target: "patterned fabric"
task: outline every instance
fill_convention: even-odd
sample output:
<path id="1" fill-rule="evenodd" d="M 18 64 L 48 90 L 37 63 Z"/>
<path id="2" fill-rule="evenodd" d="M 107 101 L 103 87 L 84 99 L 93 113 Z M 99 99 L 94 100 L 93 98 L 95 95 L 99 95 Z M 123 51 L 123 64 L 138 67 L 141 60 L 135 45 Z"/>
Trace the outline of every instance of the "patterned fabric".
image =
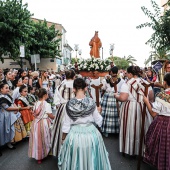
<path id="1" fill-rule="evenodd" d="M 60 153 L 58 157 L 58 162 L 59 170 L 111 170 L 111 168 L 107 152 L 101 135 L 94 125 L 90 124 L 78 124 L 80 125 L 76 125 L 72 126 L 70 131 L 66 137 L 64 143 L 61 148 Z"/>
<path id="2" fill-rule="evenodd" d="M 150 126 L 146 135 L 146 148 L 144 156 L 144 160 L 145 162 L 154 166 L 159 170 L 169 170 L 170 168 L 170 128 L 170 117 L 168 116 L 157 116 Z"/>
<path id="3" fill-rule="evenodd" d="M 60 105 L 57 111 L 54 121 L 52 129 L 52 153 L 54 156 L 58 156 L 59 151 L 61 146 L 62 138 L 62 126 L 63 118 L 65 113 L 65 109 L 66 103 L 64 103 Z M 61 84 L 58 88 L 58 90 L 63 99 L 67 101 L 70 100 L 70 99 L 75 97 L 74 92 L 73 94 L 73 89 L 71 88 L 67 88 L 65 84 Z"/>
<path id="4" fill-rule="evenodd" d="M 59 106 L 58 110 L 53 123 L 54 123 L 51 131 L 52 137 L 52 152 L 53 156 L 58 156 L 59 151 L 61 146 L 62 136 L 62 123 L 65 112 L 65 106 L 67 105 L 63 104 Z"/>
<path id="5" fill-rule="evenodd" d="M 102 110 L 101 114 L 103 118 L 103 122 L 102 124 L 101 131 L 105 133 L 119 133 L 119 118 L 117 109 L 116 104 L 116 100 L 113 96 L 113 92 L 109 92 L 111 93 L 105 93 L 101 100 L 101 104 Z"/>
<path id="6" fill-rule="evenodd" d="M 87 116 L 93 113 L 96 108 L 96 105 L 93 99 L 86 97 L 81 100 L 76 100 L 78 99 L 74 98 L 68 101 L 66 105 L 66 110 L 69 117 L 74 121 L 75 121 L 80 117 L 82 118 Z"/>
<path id="7" fill-rule="evenodd" d="M 120 113 L 120 129 L 119 142 L 119 146 L 120 152 L 122 152 L 131 155 L 139 155 L 140 137 L 142 122 L 143 100 L 144 90 L 145 92 L 145 87 L 141 85 L 142 81 L 137 81 L 136 79 L 132 78 L 127 83 L 131 96 L 133 96 L 133 99 L 129 97 L 127 101 L 122 103 Z M 147 112 L 146 111 L 145 121 L 145 125 L 144 130 L 146 134 L 148 128 L 150 124 L 152 119 L 149 117 L 151 117 L 149 113 Z"/>
<path id="8" fill-rule="evenodd" d="M 28 94 L 27 97 L 27 99 L 30 105 L 35 105 L 33 104 L 37 101 L 35 96 L 32 94 Z"/>
<path id="9" fill-rule="evenodd" d="M 14 107 L 13 105 L 13 101 L 10 95 L 4 95 L 0 94 L 0 145 L 4 145 L 5 143 L 13 141 L 16 142 L 20 141 L 27 136 L 26 131 L 22 120 L 20 117 L 21 114 L 19 112 L 15 114 L 14 111 L 7 111 L 6 109 L 10 107 L 10 106 Z"/>
<path id="10" fill-rule="evenodd" d="M 168 106 L 170 103 L 170 91 L 165 92 L 165 91 L 161 92 L 157 95 L 157 97 L 166 102 L 167 102 Z"/>
<path id="11" fill-rule="evenodd" d="M 22 110 L 20 111 L 22 120 L 23 120 L 24 124 L 26 124 L 33 121 L 33 118 L 32 111 L 28 109 L 24 109 L 26 110 Z M 30 104 L 28 103 L 26 104 L 23 100 L 22 101 L 20 97 L 17 103 L 18 106 L 22 107 L 26 107 Z"/>
<path id="12" fill-rule="evenodd" d="M 27 133 L 25 127 L 21 118 L 20 116 L 14 124 L 15 130 L 15 135 L 13 140 L 11 141 L 14 142 L 19 142 L 20 141 L 27 136 Z"/>
<path id="13" fill-rule="evenodd" d="M 47 102 L 43 101 L 38 107 L 36 102 L 35 107 L 35 108 L 33 112 L 35 117 L 34 121 L 32 122 L 30 136 L 29 141 L 29 145 L 28 156 L 37 160 L 41 160 L 46 157 L 49 153 L 51 145 L 51 135 L 50 131 L 51 123 L 51 119 L 47 116 L 46 111 L 46 107 L 49 107 Z"/>
<path id="14" fill-rule="evenodd" d="M 75 96 L 73 92 L 73 89 L 71 88 L 67 88 L 65 84 L 61 84 L 58 88 L 58 90 L 62 97 L 67 101 L 74 97 Z"/>

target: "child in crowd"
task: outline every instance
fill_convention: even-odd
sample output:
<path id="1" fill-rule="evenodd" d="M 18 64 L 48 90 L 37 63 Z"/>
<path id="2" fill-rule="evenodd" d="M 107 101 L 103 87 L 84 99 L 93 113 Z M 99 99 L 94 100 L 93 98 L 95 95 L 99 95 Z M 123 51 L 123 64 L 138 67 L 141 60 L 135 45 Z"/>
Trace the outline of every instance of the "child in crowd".
<path id="1" fill-rule="evenodd" d="M 80 170 L 91 170 L 89 169 L 98 170 L 111 170 L 111 168 L 108 156 L 101 134 L 93 124 L 96 123 L 100 128 L 102 124 L 102 118 L 98 111 L 94 100 L 85 96 L 85 92 L 87 89 L 85 81 L 81 78 L 74 79 L 73 89 L 76 97 L 69 100 L 66 105 L 66 114 L 64 115 L 62 131 L 63 133 L 62 138 L 63 144 L 60 151 L 58 159 L 58 165 L 60 170 L 68 170 L 66 169 L 73 170 L 77 169 Z"/>
<path id="2" fill-rule="evenodd" d="M 21 111 L 20 110 L 22 120 L 23 120 L 24 125 L 27 132 L 27 136 L 29 136 L 30 132 L 31 124 L 33 120 L 32 110 L 30 109 L 31 107 L 28 100 L 27 99 L 28 88 L 24 85 L 22 85 L 19 90 L 20 94 L 20 97 L 18 99 L 18 107 L 21 107 L 26 109 Z"/>
<path id="3" fill-rule="evenodd" d="M 14 87 L 16 87 L 13 92 L 13 93 L 12 97 L 15 104 L 17 104 L 18 100 L 18 99 L 20 96 L 19 88 L 21 87 L 23 83 L 22 84 L 22 79 L 20 78 L 18 78 L 14 80 L 13 83 Z"/>
<path id="4" fill-rule="evenodd" d="M 0 86 L 0 126 L 0 146 L 7 144 L 8 148 L 11 149 L 15 149 L 15 147 L 10 143 L 13 142 L 17 142 L 21 140 L 26 137 L 26 131 L 22 120 L 20 116 L 22 115 L 18 112 L 20 111 L 26 109 L 21 107 L 21 108 L 16 106 L 13 102 L 13 101 L 12 97 L 8 94 L 10 90 L 8 84 L 4 83 L 1 83 Z"/>
<path id="5" fill-rule="evenodd" d="M 146 135 L 146 147 L 144 157 L 144 161 L 152 165 L 157 167 L 158 170 L 169 170 L 170 168 L 170 117 L 170 73 L 167 73 L 164 78 L 164 85 L 165 91 L 160 92 L 156 97 L 155 102 L 151 105 L 147 98 L 145 97 L 144 96 L 144 101 L 151 115 L 155 118 L 153 122 L 151 124 Z"/>
<path id="6" fill-rule="evenodd" d="M 27 99 L 29 103 L 29 104 L 33 106 L 37 100 L 37 96 L 35 96 L 35 88 L 30 86 L 28 86 L 28 90 Z"/>
<path id="7" fill-rule="evenodd" d="M 39 101 L 36 102 L 33 109 L 33 114 L 35 118 L 32 123 L 30 136 L 29 141 L 29 148 L 28 155 L 30 158 L 34 158 L 39 161 L 37 162 L 40 164 L 42 159 L 43 159 L 48 156 L 50 150 L 51 142 L 51 136 L 50 129 L 52 121 L 53 118 L 54 120 L 54 117 L 52 113 L 51 106 L 50 104 L 46 102 L 48 95 L 47 90 L 43 88 L 40 88 L 38 92 Z"/>

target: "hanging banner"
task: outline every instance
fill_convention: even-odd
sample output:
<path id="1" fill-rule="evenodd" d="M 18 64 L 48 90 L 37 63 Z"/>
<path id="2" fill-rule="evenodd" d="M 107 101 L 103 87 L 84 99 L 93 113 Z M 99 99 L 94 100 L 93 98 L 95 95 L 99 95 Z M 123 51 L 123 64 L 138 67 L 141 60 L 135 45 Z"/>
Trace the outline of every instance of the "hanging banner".
<path id="1" fill-rule="evenodd" d="M 25 57 L 25 47 L 26 46 L 22 45 L 20 47 L 20 57 Z"/>

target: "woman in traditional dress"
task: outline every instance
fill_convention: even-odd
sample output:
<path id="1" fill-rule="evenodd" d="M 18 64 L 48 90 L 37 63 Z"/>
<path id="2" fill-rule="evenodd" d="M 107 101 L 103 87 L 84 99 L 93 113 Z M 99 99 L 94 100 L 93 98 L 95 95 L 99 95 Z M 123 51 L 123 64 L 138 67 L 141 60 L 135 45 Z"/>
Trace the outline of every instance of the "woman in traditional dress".
<path id="1" fill-rule="evenodd" d="M 55 92 L 54 98 L 54 102 L 53 102 L 57 107 L 57 111 L 53 126 L 52 131 L 52 153 L 55 157 L 56 156 L 58 155 L 62 140 L 62 123 L 65 112 L 65 105 L 67 102 L 69 100 L 75 96 L 73 92 L 73 83 L 75 75 L 75 74 L 74 70 L 71 69 L 65 72 L 66 78 L 67 79 L 63 81 L 60 86 L 58 86 Z"/>
<path id="2" fill-rule="evenodd" d="M 144 83 L 148 83 L 142 79 L 141 80 L 138 76 L 140 73 L 140 68 L 136 66 L 129 66 L 127 70 L 127 76 L 129 80 L 121 86 L 120 95 L 116 94 L 114 95 L 116 99 L 122 102 L 121 108 L 120 111 L 120 129 L 119 142 L 119 146 L 120 152 L 122 152 L 131 155 L 139 155 L 140 137 L 142 122 L 143 101 L 144 91 L 145 93 L 145 87 L 141 84 Z M 152 120 L 151 115 L 147 112 L 146 111 L 145 122 L 145 134 Z M 151 87 L 150 87 L 148 96 L 150 101 L 153 101 L 153 92 Z"/>
<path id="3" fill-rule="evenodd" d="M 28 90 L 27 99 L 30 105 L 33 106 L 37 100 L 37 96 L 35 96 L 35 88 L 30 86 L 28 86 Z"/>
<path id="4" fill-rule="evenodd" d="M 102 125 L 101 130 L 106 137 L 108 137 L 108 134 L 111 133 L 119 133 L 119 104 L 114 97 L 114 93 L 116 92 L 120 92 L 120 89 L 122 85 L 125 81 L 122 79 L 117 77 L 118 72 L 118 68 L 115 66 L 111 68 L 111 69 L 108 76 L 104 79 L 103 78 L 102 85 L 103 83 L 102 89 L 104 94 L 101 100 L 101 104 L 102 110 L 101 114 L 103 118 L 103 122 Z M 115 82 L 115 86 L 114 84 Z"/>
<path id="5" fill-rule="evenodd" d="M 80 170 L 111 170 L 111 168 L 108 156 L 102 137 L 100 133 L 95 126 L 94 123 L 101 128 L 102 122 L 102 117 L 98 111 L 94 100 L 85 96 L 85 91 L 87 90 L 85 81 L 81 78 L 76 78 L 73 85 L 76 97 L 71 99 L 67 102 L 66 107 L 66 114 L 64 115 L 62 131 L 63 132 L 62 139 L 63 145 L 62 145 L 58 159 L 58 165 L 60 170 L 68 170 L 66 169 L 73 170 L 77 169 Z"/>
<path id="6" fill-rule="evenodd" d="M 23 120 L 24 125 L 27 132 L 27 136 L 29 136 L 30 132 L 31 124 L 33 120 L 32 110 L 30 109 L 30 105 L 28 100 L 27 99 L 28 90 L 27 86 L 23 85 L 22 85 L 19 90 L 20 94 L 20 98 L 19 96 L 17 104 L 19 108 L 20 107 L 25 108 L 25 110 L 20 111 L 22 120 Z"/>
<path id="7" fill-rule="evenodd" d="M 8 148 L 11 149 L 15 149 L 15 148 L 11 143 L 12 140 L 16 142 L 22 140 L 22 138 L 26 137 L 26 131 L 22 121 L 20 117 L 20 115 L 19 111 L 23 109 L 23 108 L 16 107 L 16 106 L 13 102 L 12 96 L 8 95 L 9 91 L 9 87 L 8 84 L 1 83 L 0 86 L 0 146 L 1 146 L 7 143 Z"/>
<path id="8" fill-rule="evenodd" d="M 5 75 L 3 82 L 3 83 L 8 84 L 10 91 L 9 90 L 10 95 L 12 95 L 13 87 L 14 87 L 12 83 L 12 79 L 11 81 L 12 77 L 12 72 L 9 70 L 5 70 L 4 73 L 4 77 Z"/>
<path id="9" fill-rule="evenodd" d="M 15 88 L 12 95 L 13 100 L 15 103 L 16 105 L 19 97 L 20 97 L 19 88 L 23 85 L 22 80 L 21 78 L 18 78 L 14 80 L 13 83 L 13 84 Z"/>
<path id="10" fill-rule="evenodd" d="M 145 97 L 144 96 L 144 101 L 151 115 L 155 118 L 151 125 L 150 126 L 146 135 L 146 146 L 144 156 L 144 161 L 154 166 L 159 170 L 169 170 L 170 168 L 170 73 L 167 73 L 164 78 L 164 87 L 166 90 L 161 92 L 157 95 L 154 103 L 150 104 L 149 100 Z"/>
<path id="11" fill-rule="evenodd" d="M 30 158 L 34 158 L 39 161 L 37 162 L 40 164 L 42 159 L 43 159 L 48 156 L 50 150 L 51 144 L 51 136 L 50 129 L 52 121 L 53 118 L 54 120 L 54 117 L 52 113 L 51 106 L 50 104 L 46 102 L 47 97 L 48 99 L 48 94 L 46 89 L 42 88 L 40 88 L 38 93 L 39 101 L 35 103 L 33 110 L 33 113 L 35 118 L 32 123 L 31 128 L 30 136 L 29 141 L 29 146 L 28 155 Z"/>

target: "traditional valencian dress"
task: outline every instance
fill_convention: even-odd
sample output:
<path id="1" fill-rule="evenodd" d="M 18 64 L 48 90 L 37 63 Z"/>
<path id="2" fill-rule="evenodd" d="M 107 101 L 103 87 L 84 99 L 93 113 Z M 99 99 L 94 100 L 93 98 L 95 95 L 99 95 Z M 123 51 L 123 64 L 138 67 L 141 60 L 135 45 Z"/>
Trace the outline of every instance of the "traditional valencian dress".
<path id="1" fill-rule="evenodd" d="M 29 103 L 29 104 L 33 106 L 37 100 L 37 98 L 35 97 L 36 96 L 30 93 L 28 93 L 27 97 L 26 97 Z"/>
<path id="2" fill-rule="evenodd" d="M 57 110 L 56 117 L 55 115 L 54 123 L 52 129 L 52 153 L 54 156 L 58 156 L 59 151 L 61 146 L 62 138 L 62 124 L 63 118 L 65 114 L 65 106 L 68 100 L 69 100 L 75 96 L 73 92 L 73 80 L 64 80 L 61 85 L 57 87 L 54 98 L 54 104 L 59 106 Z"/>
<path id="3" fill-rule="evenodd" d="M 131 79 L 126 82 L 128 83 L 124 83 L 121 88 L 120 93 L 127 93 L 129 94 L 128 99 L 127 101 L 123 102 L 122 103 L 120 111 L 120 129 L 119 142 L 119 146 L 120 152 L 122 152 L 131 155 L 139 155 L 140 137 L 142 122 L 142 114 L 143 108 L 144 102 L 143 104 L 143 99 L 145 88 L 141 83 L 145 81 L 144 80 L 139 78 L 135 79 L 136 78 L 131 78 Z M 148 112 L 146 112 L 145 121 L 145 133 L 146 133 L 150 124 L 153 119 L 152 118 Z"/>
<path id="4" fill-rule="evenodd" d="M 12 142 L 16 142 L 20 141 L 27 136 L 27 135 L 23 122 L 21 118 L 21 116 L 20 112 L 19 112 L 15 114 L 14 111 L 7 111 L 6 109 L 9 107 L 14 107 L 14 105 L 12 97 L 10 95 L 6 95 L 0 94 L 0 118 L 1 116 L 0 120 L 3 120 L 0 122 L 0 132 L 2 129 L 3 133 L 0 133 L 0 140 L 1 142 L 1 139 L 3 144 L 7 143 L 6 141 L 10 142 L 11 140 L 12 139 L 13 139 Z M 1 136 L 2 134 L 2 138 Z M 2 122 L 2 125 L 1 123 Z"/>
<path id="5" fill-rule="evenodd" d="M 17 119 L 16 116 L 13 111 L 7 111 L 6 109 L 12 105 L 12 100 L 11 96 L 7 95 L 0 94 L 0 146 L 1 146 L 9 142 L 14 138 L 15 134 L 15 129 L 14 124 Z"/>
<path id="6" fill-rule="evenodd" d="M 74 169 L 81 170 L 111 170 L 111 168 L 108 156 L 102 137 L 100 133 L 94 125 L 94 123 L 101 127 L 102 123 L 102 119 L 101 115 L 97 111 L 96 105 L 93 99 L 85 97 L 84 99 L 78 99 L 74 98 L 69 101 L 66 106 L 66 113 L 64 117 L 63 122 L 62 133 L 68 133 L 62 146 L 58 158 L 58 165 L 60 170 L 76 170 Z"/>
<path id="7" fill-rule="evenodd" d="M 26 109 L 21 111 L 20 110 L 22 120 L 23 120 L 24 125 L 27 132 L 27 135 L 29 135 L 32 121 L 33 121 L 33 118 L 32 111 L 28 109 Z M 18 103 L 17 101 L 19 107 L 25 107 L 30 106 L 30 105 L 26 97 L 22 96 L 21 95 L 18 99 Z"/>
<path id="8" fill-rule="evenodd" d="M 101 114 L 103 118 L 103 122 L 102 124 L 101 131 L 106 134 L 111 133 L 119 133 L 119 118 L 118 111 L 119 103 L 116 103 L 116 99 L 114 97 L 115 90 L 114 87 L 111 87 L 110 83 L 107 83 L 105 78 L 104 80 L 103 78 L 102 85 L 103 83 L 102 89 L 106 91 L 103 96 L 101 100 L 101 104 L 102 110 Z M 125 83 L 124 80 L 119 78 L 117 82 L 117 92 L 120 92 L 120 89 L 123 83 Z"/>
<path id="9" fill-rule="evenodd" d="M 146 147 L 144 157 L 144 161 L 152 165 L 157 167 L 158 170 L 169 170 L 170 168 L 170 88 L 164 91 L 159 93 L 156 98 L 154 103 L 152 103 L 152 111 L 157 113 L 158 115 L 154 120 L 150 126 L 146 135 Z"/>
<path id="10" fill-rule="evenodd" d="M 30 136 L 29 141 L 29 148 L 28 155 L 30 158 L 34 158 L 37 160 L 41 160 L 47 156 L 50 150 L 51 144 L 51 136 L 50 129 L 52 121 L 48 116 L 47 113 L 52 113 L 51 106 L 50 104 L 45 101 L 40 101 L 36 102 L 34 107 L 33 109 L 33 113 L 35 118 L 32 123 L 31 128 Z"/>

